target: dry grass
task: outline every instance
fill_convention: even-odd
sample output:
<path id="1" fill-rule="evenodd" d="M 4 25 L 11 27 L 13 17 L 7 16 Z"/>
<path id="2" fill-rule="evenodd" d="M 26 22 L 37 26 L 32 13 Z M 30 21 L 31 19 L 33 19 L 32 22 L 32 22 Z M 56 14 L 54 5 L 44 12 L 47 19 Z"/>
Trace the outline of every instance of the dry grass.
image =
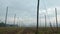
<path id="1" fill-rule="evenodd" d="M 9 27 L 0 27 L 0 34 L 35 34 L 36 28 L 31 28 L 33 27 L 29 28 L 21 28 Z M 46 29 L 42 27 L 40 28 L 39 29 L 39 34 L 46 34 L 44 33 L 49 34 L 56 34 L 56 31 L 53 32 L 51 29 L 52 28 L 47 27 L 49 28 Z M 57 34 L 60 34 L 60 27 L 59 29 Z M 54 30 L 56 30 L 55 27 Z"/>

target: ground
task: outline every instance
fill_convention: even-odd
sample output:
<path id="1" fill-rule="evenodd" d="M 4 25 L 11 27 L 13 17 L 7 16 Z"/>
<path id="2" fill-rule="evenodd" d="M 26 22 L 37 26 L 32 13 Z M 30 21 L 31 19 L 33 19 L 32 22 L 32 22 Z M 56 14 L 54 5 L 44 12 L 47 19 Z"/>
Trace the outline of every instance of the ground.
<path id="1" fill-rule="evenodd" d="M 27 27 L 25 28 L 21 27 L 23 28 L 17 27 L 0 27 L 0 34 L 35 34 L 36 30 L 36 28 L 34 27 Z M 55 31 L 57 29 L 54 29 L 55 32 L 53 32 L 50 28 L 46 28 L 46 29 L 41 27 L 41 28 L 38 29 L 39 32 L 37 33 L 39 34 L 60 34 L 60 29 L 59 27 L 58 33 Z"/>

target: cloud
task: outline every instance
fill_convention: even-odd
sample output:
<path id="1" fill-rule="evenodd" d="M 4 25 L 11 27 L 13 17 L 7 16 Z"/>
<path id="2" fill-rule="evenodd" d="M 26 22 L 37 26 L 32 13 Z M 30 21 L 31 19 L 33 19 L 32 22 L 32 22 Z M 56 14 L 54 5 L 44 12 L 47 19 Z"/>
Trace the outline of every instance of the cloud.
<path id="1" fill-rule="evenodd" d="M 30 16 L 30 18 L 27 13 L 26 11 L 24 14 L 21 14 L 26 16 L 22 17 L 21 17 L 17 16 L 16 18 L 16 25 L 18 21 L 20 24 L 30 25 L 34 23 L 36 26 L 36 17 L 31 16 L 33 17 Z M 55 7 L 54 8 L 48 8 L 47 11 L 47 23 L 48 25 L 50 21 L 53 23 L 55 23 Z M 44 26 L 45 20 L 45 16 L 44 15 L 46 12 L 46 10 L 40 10 L 39 15 L 40 13 L 39 20 L 39 24 L 40 26 L 40 21 L 41 19 L 41 24 L 43 24 Z M 11 24 L 12 23 L 13 25 L 14 20 L 14 16 L 12 17 L 13 16 L 8 16 L 7 20 L 8 21 L 6 22 Z M 60 16 L 60 8 L 58 7 L 56 7 L 57 8 L 58 16 L 58 22 L 60 22 L 60 18 L 59 20 Z M 2 21 L 4 21 L 4 17 L 2 15 L 1 19 L 3 17 Z M 19 19 L 17 19 L 17 17 L 19 17 Z M 36 15 L 35 14 L 35 16 L 36 16 Z"/>
<path id="2" fill-rule="evenodd" d="M 31 24 L 33 24 L 33 23 L 36 24 L 36 17 L 37 15 L 36 15 L 37 10 L 36 9 L 37 9 L 37 0 L 0 0 L 0 4 L 2 4 L 0 5 L 0 16 L 1 18 L 0 19 L 2 19 L 3 22 L 5 20 L 6 8 L 8 6 L 8 19 L 7 20 L 9 23 L 13 23 L 14 22 L 14 15 L 16 14 L 17 17 L 19 17 L 19 20 L 16 18 L 16 24 L 18 20 L 20 24 L 21 22 L 27 25 L 29 25 L 29 24 L 31 25 Z M 44 14 L 47 14 L 47 19 L 49 23 L 49 19 L 51 20 L 51 22 L 55 22 L 55 6 L 57 8 L 57 12 L 58 12 L 58 21 L 60 21 L 59 18 L 60 17 L 60 6 L 59 6 L 59 2 L 56 2 L 56 0 L 53 0 L 53 1 L 52 0 L 47 0 L 47 2 L 46 2 L 47 4 L 46 5 L 47 5 L 47 13 L 46 13 L 45 7 L 43 3 L 43 0 L 41 0 L 42 2 L 40 3 L 40 10 L 39 10 L 39 22 L 40 22 L 40 18 L 41 18 L 41 21 L 43 25 L 44 22 L 45 20 Z M 59 1 L 59 0 L 57 0 L 57 1 Z M 52 1 L 52 2 L 51 2 Z"/>

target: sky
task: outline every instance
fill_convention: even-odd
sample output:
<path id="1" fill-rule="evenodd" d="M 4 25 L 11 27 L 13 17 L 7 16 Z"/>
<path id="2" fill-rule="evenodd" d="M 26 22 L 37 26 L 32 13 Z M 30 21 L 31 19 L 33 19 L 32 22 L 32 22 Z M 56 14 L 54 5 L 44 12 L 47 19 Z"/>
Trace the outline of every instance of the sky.
<path id="1" fill-rule="evenodd" d="M 0 21 L 3 21 L 4 23 L 5 19 L 6 9 L 8 5 L 8 13 L 7 20 L 7 24 L 15 24 L 13 23 L 14 21 L 14 16 L 16 13 L 16 25 L 18 22 L 19 25 L 23 24 L 27 26 L 29 25 L 33 26 L 31 25 L 36 25 L 36 21 L 37 13 L 37 0 L 0 0 Z M 60 21 L 60 0 L 40 0 L 39 14 L 39 25 L 42 24 L 40 25 L 44 25 L 45 21 L 45 17 L 44 14 L 47 14 L 47 25 L 49 25 L 49 21 L 50 22 L 55 24 L 55 8 L 57 8 L 58 20 L 58 24 Z"/>

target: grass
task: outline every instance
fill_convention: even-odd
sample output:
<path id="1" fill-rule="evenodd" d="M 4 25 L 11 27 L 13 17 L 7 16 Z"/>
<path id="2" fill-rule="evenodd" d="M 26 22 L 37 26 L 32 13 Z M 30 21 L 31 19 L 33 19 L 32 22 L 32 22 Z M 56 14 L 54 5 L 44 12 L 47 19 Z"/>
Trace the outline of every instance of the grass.
<path id="1" fill-rule="evenodd" d="M 0 34 L 3 34 L 7 32 L 15 30 L 15 28 L 10 28 L 4 27 L 0 27 Z"/>
<path id="2" fill-rule="evenodd" d="M 21 33 L 24 33 L 26 31 L 26 32 L 31 32 L 31 31 L 35 33 L 36 28 L 33 28 L 31 27 L 31 28 L 17 28 L 17 27 L 0 27 L 0 34 L 13 34 L 14 32 L 15 34 L 21 34 Z M 43 34 L 46 33 L 46 34 L 54 34 L 55 32 L 52 32 L 52 30 L 49 27 L 47 29 L 43 28 L 43 27 L 39 28 L 39 34 Z M 60 26 L 57 34 L 60 34 Z M 55 31 L 56 29 L 54 29 Z M 24 31 L 24 30 L 26 30 Z M 23 31 L 24 31 L 24 32 Z"/>
<path id="3" fill-rule="evenodd" d="M 21 30 L 21 28 L 11 27 L 0 27 L 0 34 L 6 34 L 19 30 Z"/>

